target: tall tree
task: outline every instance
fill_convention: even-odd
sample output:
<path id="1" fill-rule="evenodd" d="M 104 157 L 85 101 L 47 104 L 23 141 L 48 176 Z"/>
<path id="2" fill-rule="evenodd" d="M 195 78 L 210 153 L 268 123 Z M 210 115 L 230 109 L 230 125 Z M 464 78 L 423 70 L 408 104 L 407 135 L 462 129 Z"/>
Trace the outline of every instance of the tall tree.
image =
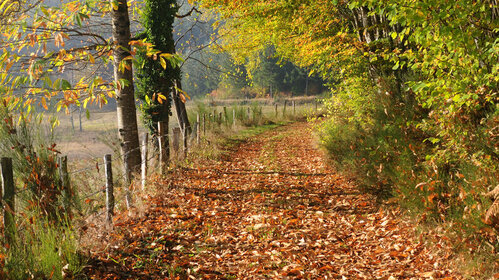
<path id="1" fill-rule="evenodd" d="M 130 180 L 131 173 L 137 171 L 140 167 L 141 158 L 140 154 L 134 93 L 132 65 L 130 58 L 130 45 L 131 37 L 127 0 L 111 0 L 111 14 L 114 45 L 113 51 L 114 65 L 114 77 L 116 85 L 117 114 L 118 118 L 118 127 L 120 140 L 121 150 L 123 158 L 126 177 Z"/>
<path id="2" fill-rule="evenodd" d="M 147 127 L 154 133 L 157 127 L 156 123 L 161 120 L 168 121 L 171 110 L 171 105 L 174 104 L 177 117 L 184 134 L 190 132 L 190 125 L 185 106 L 185 95 L 182 90 L 181 79 L 178 56 L 175 55 L 175 41 L 173 35 L 173 26 L 178 10 L 177 2 L 174 0 L 147 0 L 142 15 L 142 23 L 144 30 L 138 37 L 154 47 L 161 55 L 154 57 L 149 57 L 143 52 L 139 53 L 138 68 L 137 67 L 138 87 L 137 97 L 143 101 L 142 108 L 141 106 L 143 119 Z"/>
<path id="3" fill-rule="evenodd" d="M 142 15 L 142 25 L 144 29 L 137 37 L 152 45 L 152 47 L 161 53 L 159 56 L 151 57 L 143 50 L 138 53 L 137 68 L 137 80 L 138 90 L 136 96 L 142 101 L 141 109 L 143 122 L 154 135 L 157 131 L 157 123 L 160 121 L 168 122 L 169 118 L 172 100 L 170 93 L 173 91 L 175 86 L 174 81 L 180 78 L 180 70 L 172 54 L 175 52 L 175 48 L 172 33 L 172 28 L 175 15 L 178 9 L 175 0 L 147 0 L 145 4 Z"/>

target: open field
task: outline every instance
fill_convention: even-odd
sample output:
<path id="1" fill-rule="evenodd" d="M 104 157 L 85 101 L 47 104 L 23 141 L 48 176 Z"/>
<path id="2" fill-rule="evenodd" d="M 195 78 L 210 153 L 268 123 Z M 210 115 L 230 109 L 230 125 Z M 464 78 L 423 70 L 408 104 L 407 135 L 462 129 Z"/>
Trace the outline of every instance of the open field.
<path id="1" fill-rule="evenodd" d="M 55 129 L 55 141 L 62 154 L 67 155 L 70 160 L 83 159 L 85 160 L 99 158 L 108 153 L 112 153 L 118 148 L 117 143 L 117 126 L 116 113 L 113 108 L 105 108 L 101 109 L 89 109 L 88 119 L 84 110 L 81 114 L 81 132 L 80 129 L 80 116 L 77 110 L 73 115 L 73 121 L 71 121 L 71 115 L 61 113 L 57 115 L 61 124 Z M 233 109 L 245 109 L 249 107 L 253 110 L 257 107 L 262 113 L 262 118 L 269 121 L 273 121 L 283 119 L 283 100 L 277 101 L 278 107 L 277 117 L 274 104 L 274 99 L 261 99 L 252 100 L 223 100 L 199 102 L 200 101 L 188 101 L 187 106 L 188 113 L 191 124 L 195 124 L 197 112 L 203 115 L 204 111 L 207 115 L 222 112 L 225 105 L 231 118 Z M 315 97 L 300 97 L 289 99 L 296 101 L 296 111 L 294 112 L 290 101 L 287 102 L 286 115 L 302 115 L 308 112 L 315 110 Z M 174 127 L 178 127 L 177 117 L 173 116 L 170 119 L 170 130 Z M 145 129 L 138 114 L 139 133 L 145 132 Z M 231 105 L 233 104 L 245 104 L 243 105 Z"/>

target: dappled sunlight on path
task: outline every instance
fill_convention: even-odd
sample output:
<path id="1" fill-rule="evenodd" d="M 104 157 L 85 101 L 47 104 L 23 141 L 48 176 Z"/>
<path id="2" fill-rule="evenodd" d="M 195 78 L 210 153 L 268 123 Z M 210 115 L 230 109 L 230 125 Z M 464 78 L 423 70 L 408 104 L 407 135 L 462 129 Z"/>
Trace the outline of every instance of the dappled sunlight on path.
<path id="1" fill-rule="evenodd" d="M 450 255 L 430 253 L 421 241 L 414 238 L 412 225 L 397 218 L 398 212 L 380 209 L 375 203 L 376 199 L 359 192 L 356 187 L 330 169 L 320 151 L 315 147 L 311 125 L 304 123 L 294 123 L 247 140 L 234 148 L 224 159 L 191 169 L 180 169 L 160 183 L 158 195 L 148 202 L 149 207 L 143 216 L 132 218 L 123 216 L 116 221 L 109 251 L 94 253 L 88 273 L 97 279 L 294 279 L 394 279 L 457 278 L 445 265 Z"/>

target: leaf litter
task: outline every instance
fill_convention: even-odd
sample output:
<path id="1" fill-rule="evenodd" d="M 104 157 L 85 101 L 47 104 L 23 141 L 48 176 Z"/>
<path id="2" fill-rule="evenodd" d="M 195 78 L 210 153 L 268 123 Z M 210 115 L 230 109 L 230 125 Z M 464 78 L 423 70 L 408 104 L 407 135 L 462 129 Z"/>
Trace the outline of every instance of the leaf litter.
<path id="1" fill-rule="evenodd" d="M 355 185 L 336 173 L 328 165 L 323 153 L 316 147 L 311 125 L 306 123 L 293 123 L 246 140 L 219 160 L 203 161 L 194 168 L 180 168 L 166 178 L 155 181 L 157 194 L 146 201 L 147 207 L 142 215 L 117 215 L 113 230 L 106 233 L 105 247 L 92 250 L 86 273 L 92 279 L 386 279 L 462 279 L 450 267 L 451 249 L 444 239 L 434 248 L 428 248 L 421 239 L 415 237 L 413 224 L 400 218 L 400 211 L 377 206 L 375 197 L 359 192 Z"/>

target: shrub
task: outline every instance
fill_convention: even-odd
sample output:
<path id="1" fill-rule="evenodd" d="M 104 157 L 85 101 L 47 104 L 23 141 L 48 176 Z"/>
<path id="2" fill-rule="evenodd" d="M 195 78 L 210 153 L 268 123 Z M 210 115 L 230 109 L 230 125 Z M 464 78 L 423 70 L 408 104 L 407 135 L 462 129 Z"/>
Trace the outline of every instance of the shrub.
<path id="1" fill-rule="evenodd" d="M 490 149 L 491 125 L 481 124 L 474 129 L 455 123 L 456 132 L 443 138 L 432 117 L 433 112 L 421 107 L 410 90 L 397 91 L 394 78 L 382 77 L 375 83 L 365 74 L 358 74 L 344 79 L 336 88 L 336 92 L 325 101 L 328 116 L 319 129 L 322 141 L 339 169 L 352 175 L 366 191 L 376 194 L 378 198 L 395 197 L 402 206 L 412 213 L 420 215 L 428 221 L 453 223 L 455 232 L 462 236 L 483 238 L 495 241 L 493 235 L 486 234 L 483 216 L 485 211 L 492 203 L 482 195 L 499 183 L 497 179 L 498 163 Z M 473 131 L 472 136 L 464 131 Z M 490 116 L 482 120 L 494 119 Z"/>

